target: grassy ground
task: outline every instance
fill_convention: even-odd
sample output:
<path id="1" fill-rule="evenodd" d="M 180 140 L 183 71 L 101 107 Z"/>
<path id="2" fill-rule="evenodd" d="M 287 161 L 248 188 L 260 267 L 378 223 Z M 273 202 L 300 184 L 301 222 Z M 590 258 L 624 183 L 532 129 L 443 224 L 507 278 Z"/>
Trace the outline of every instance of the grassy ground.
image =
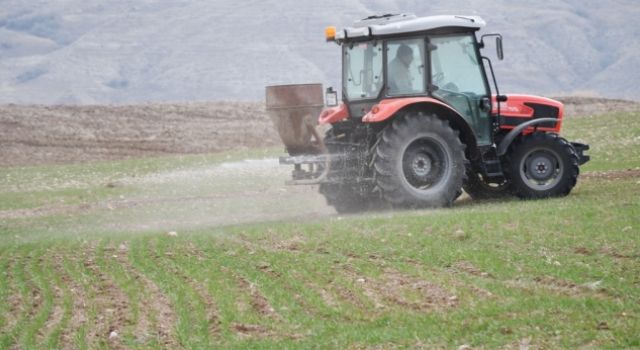
<path id="1" fill-rule="evenodd" d="M 515 200 L 477 203 L 464 198 L 451 209 L 376 213 L 350 217 L 336 216 L 303 191 L 280 194 L 283 189 L 261 191 L 262 186 L 277 186 L 288 174 L 243 172 L 246 179 L 237 184 L 209 167 L 229 159 L 225 156 L 166 158 L 67 166 L 0 169 L 0 348 L 92 349 L 97 348 L 391 348 L 458 348 L 465 344 L 475 348 L 640 348 L 640 171 L 640 128 L 638 112 L 568 119 L 564 126 L 570 139 L 581 139 L 592 145 L 592 158 L 575 190 L 566 198 L 526 202 Z M 248 216 L 253 223 L 236 224 L 232 221 L 201 220 L 199 225 L 178 225 L 192 219 L 194 211 L 213 216 Z M 203 176 L 173 177 L 195 171 Z M 276 211 L 286 211 L 288 216 L 270 216 Z M 176 186 L 179 181 L 189 181 L 193 186 Z M 178 235 L 167 235 L 168 230 L 178 227 Z M 230 160 L 244 158 L 246 154 L 230 155 Z M 186 201 L 170 202 L 172 197 L 185 197 Z M 213 176 L 215 181 L 204 181 L 202 177 Z M 272 155 L 271 151 L 251 156 Z"/>

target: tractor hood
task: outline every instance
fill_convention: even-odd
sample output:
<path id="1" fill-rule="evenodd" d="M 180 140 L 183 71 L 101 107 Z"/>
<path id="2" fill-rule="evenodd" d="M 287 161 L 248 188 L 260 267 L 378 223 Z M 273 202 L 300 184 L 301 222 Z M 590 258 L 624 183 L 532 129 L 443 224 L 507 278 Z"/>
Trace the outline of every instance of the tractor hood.
<path id="1" fill-rule="evenodd" d="M 499 115 L 501 128 L 506 129 L 511 129 L 523 123 L 533 119 L 544 118 L 549 118 L 556 119 L 556 123 L 549 123 L 541 124 L 540 130 L 558 133 L 560 132 L 564 111 L 564 106 L 561 102 L 548 98 L 530 95 L 514 94 L 508 94 L 506 101 L 500 103 Z M 492 111 L 492 115 L 498 115 L 498 104 L 496 96 L 493 96 Z"/>
<path id="2" fill-rule="evenodd" d="M 513 94 L 508 94 L 506 101 L 500 103 L 500 113 L 503 115 L 515 115 L 525 117 L 533 117 L 535 106 L 545 106 L 552 115 L 548 115 L 545 117 L 552 117 L 561 119 L 563 115 L 564 106 L 561 102 L 548 98 L 533 95 Z M 498 110 L 498 105 L 496 96 L 493 96 L 493 114 L 497 114 Z"/>

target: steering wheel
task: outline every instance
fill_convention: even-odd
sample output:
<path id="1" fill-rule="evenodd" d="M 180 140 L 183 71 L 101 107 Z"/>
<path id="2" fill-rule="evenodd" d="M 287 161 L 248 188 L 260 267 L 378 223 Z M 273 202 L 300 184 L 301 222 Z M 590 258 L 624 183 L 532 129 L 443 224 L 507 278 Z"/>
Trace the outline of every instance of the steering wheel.
<path id="1" fill-rule="evenodd" d="M 436 85 L 443 81 L 444 79 L 444 74 L 443 72 L 439 72 L 432 75 L 432 80 L 435 85 Z"/>
<path id="2" fill-rule="evenodd" d="M 450 82 L 446 84 L 441 88 L 450 92 L 458 93 L 459 91 L 459 89 L 457 85 L 451 82 Z"/>

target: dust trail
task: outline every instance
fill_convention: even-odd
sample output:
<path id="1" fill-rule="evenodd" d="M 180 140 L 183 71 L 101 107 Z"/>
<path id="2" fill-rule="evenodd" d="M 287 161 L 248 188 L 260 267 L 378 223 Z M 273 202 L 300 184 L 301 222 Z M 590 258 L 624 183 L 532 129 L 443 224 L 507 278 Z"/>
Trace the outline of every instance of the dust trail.
<path id="1" fill-rule="evenodd" d="M 129 186 L 133 187 L 135 194 L 107 204 L 100 220 L 108 227 L 131 229 L 155 229 L 174 230 L 199 227 L 227 225 L 252 222 L 277 220 L 305 216 L 332 214 L 332 210 L 326 206 L 324 200 L 313 187 L 297 187 L 285 186 L 284 182 L 289 176 L 289 170 L 279 165 L 277 159 L 262 159 L 222 163 L 217 165 L 188 168 L 153 174 L 137 179 L 129 179 Z"/>
<path id="2" fill-rule="evenodd" d="M 203 227 L 225 226 L 246 223 L 320 217 L 335 213 L 318 193 L 316 186 L 285 186 L 285 181 L 290 178 L 291 168 L 279 164 L 277 158 L 253 159 L 204 165 L 200 164 L 147 174 L 122 176 L 112 181 L 106 178 L 98 188 L 116 189 L 122 195 L 113 195 L 108 199 L 79 204 L 56 203 L 33 209 L 20 209 L 0 212 L 0 218 L 30 219 L 54 215 L 66 217 L 68 229 L 74 232 L 91 231 L 137 231 L 160 230 L 165 232 Z M 65 183 L 63 187 L 68 188 L 70 183 Z"/>

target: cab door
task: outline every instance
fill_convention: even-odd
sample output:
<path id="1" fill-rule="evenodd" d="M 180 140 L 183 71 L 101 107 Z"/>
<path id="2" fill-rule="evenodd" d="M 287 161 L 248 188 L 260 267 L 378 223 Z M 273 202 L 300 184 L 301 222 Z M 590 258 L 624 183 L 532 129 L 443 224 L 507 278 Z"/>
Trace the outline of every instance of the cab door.
<path id="1" fill-rule="evenodd" d="M 476 39 L 472 33 L 436 35 L 429 36 L 431 83 L 430 89 L 432 96 L 445 102 L 451 106 L 463 116 L 475 132 L 479 146 L 492 144 L 491 130 L 492 126 L 490 108 L 486 108 L 484 102 L 490 97 L 490 92 L 476 43 Z"/>

